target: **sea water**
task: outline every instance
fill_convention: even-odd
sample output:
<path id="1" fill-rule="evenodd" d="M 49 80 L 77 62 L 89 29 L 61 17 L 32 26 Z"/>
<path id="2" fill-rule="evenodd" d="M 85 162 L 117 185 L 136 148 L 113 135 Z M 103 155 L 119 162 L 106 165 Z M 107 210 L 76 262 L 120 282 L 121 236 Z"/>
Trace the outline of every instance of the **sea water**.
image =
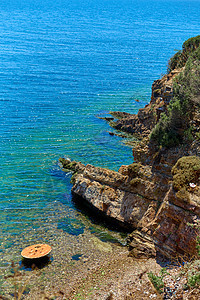
<path id="1" fill-rule="evenodd" d="M 73 203 L 71 193 L 70 174 L 63 173 L 58 164 L 59 157 L 69 157 L 74 160 L 116 170 L 123 164 L 130 164 L 133 160 L 131 148 L 125 145 L 120 137 L 110 136 L 108 131 L 112 130 L 106 122 L 98 117 L 103 117 L 111 111 L 125 111 L 133 114 L 150 101 L 152 83 L 166 72 L 168 59 L 178 50 L 186 39 L 199 34 L 199 21 L 200 1 L 184 0 L 159 1 L 153 0 L 140 1 L 134 0 L 71 1 L 67 0 L 51 1 L 16 0 L 0 2 L 0 180 L 0 269 L 3 270 L 9 267 L 10 262 L 21 249 L 29 244 L 41 242 L 49 243 L 55 238 L 52 229 L 58 236 L 59 232 L 77 236 L 82 233 L 86 226 L 93 233 L 109 233 L 106 228 L 85 221 L 82 214 Z"/>

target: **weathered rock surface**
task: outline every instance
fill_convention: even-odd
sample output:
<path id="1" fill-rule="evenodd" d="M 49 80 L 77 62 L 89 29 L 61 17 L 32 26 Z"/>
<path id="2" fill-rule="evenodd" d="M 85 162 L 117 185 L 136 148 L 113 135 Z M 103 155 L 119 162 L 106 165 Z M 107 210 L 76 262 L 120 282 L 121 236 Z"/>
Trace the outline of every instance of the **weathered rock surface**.
<path id="1" fill-rule="evenodd" d="M 129 166 L 122 166 L 118 172 L 113 171 L 88 165 L 85 166 L 79 163 L 74 162 L 70 163 L 75 167 L 76 173 L 72 192 L 81 197 L 104 214 L 135 230 L 128 238 L 130 253 L 136 257 L 149 256 L 155 256 L 158 250 L 165 256 L 184 255 L 193 255 L 196 250 L 196 229 L 188 224 L 197 224 L 200 217 L 200 192 L 198 187 L 195 191 L 188 192 L 187 199 L 181 199 L 177 197 L 176 192 L 172 186 L 172 177 L 170 173 L 163 174 L 158 170 L 147 165 L 145 166 L 138 163 L 134 163 Z"/>

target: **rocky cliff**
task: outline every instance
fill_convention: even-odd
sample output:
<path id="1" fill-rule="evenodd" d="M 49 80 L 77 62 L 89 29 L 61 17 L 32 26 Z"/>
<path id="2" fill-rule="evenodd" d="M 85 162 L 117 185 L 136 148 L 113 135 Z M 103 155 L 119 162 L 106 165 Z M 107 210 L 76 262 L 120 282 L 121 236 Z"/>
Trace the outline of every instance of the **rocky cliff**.
<path id="1" fill-rule="evenodd" d="M 116 220 L 133 231 L 129 236 L 128 241 L 130 253 L 135 257 L 148 256 L 155 256 L 158 251 L 168 257 L 179 255 L 193 256 L 196 252 L 196 238 L 199 230 L 200 214 L 200 127 L 200 110 L 199 106 L 200 84 L 200 37 L 192 41 L 186 41 L 182 51 L 178 56 L 170 60 L 170 66 L 168 74 L 161 79 L 154 82 L 152 86 L 152 95 L 150 103 L 139 111 L 137 115 L 117 112 L 112 114 L 119 119 L 111 126 L 124 131 L 144 137 L 133 149 L 134 163 L 128 166 L 121 166 L 118 172 L 66 160 L 60 158 L 63 168 L 74 172 L 72 192 L 77 195 L 107 216 Z M 196 47 L 191 47 L 193 42 Z M 188 54 L 189 49 L 192 54 Z"/>
<path id="2" fill-rule="evenodd" d="M 199 179 L 196 179 L 195 188 L 190 187 L 188 182 L 188 190 L 181 198 L 173 187 L 173 177 L 169 171 L 170 165 L 166 164 L 169 153 L 164 153 L 161 157 L 160 161 L 154 162 L 154 166 L 144 165 L 136 162 L 128 166 L 122 166 L 118 172 L 79 163 L 73 162 L 73 170 L 76 172 L 73 178 L 73 185 L 72 192 L 80 196 L 86 201 L 109 217 L 118 221 L 126 227 L 132 228 L 133 232 L 129 237 L 129 248 L 132 254 L 137 257 L 145 256 L 154 256 L 158 251 L 167 256 L 179 254 L 183 255 L 191 255 L 195 254 L 196 248 L 196 237 L 197 231 L 194 225 L 197 225 L 200 217 L 200 198 Z M 175 162 L 181 153 L 170 152 Z M 70 166 L 62 159 L 63 166 L 70 169 Z M 191 159 L 191 155 L 187 157 Z"/>
<path id="3" fill-rule="evenodd" d="M 161 79 L 154 81 L 152 88 L 152 92 L 151 99 L 150 103 L 143 108 L 139 109 L 138 114 L 136 115 L 115 111 L 110 114 L 116 119 L 110 122 L 111 126 L 116 129 L 122 131 L 126 132 L 131 133 L 139 137 L 147 137 L 158 121 L 162 112 L 166 112 L 168 105 L 173 94 L 173 90 L 172 85 L 173 85 L 173 81 L 178 74 L 184 70 L 184 67 L 179 69 L 173 70 L 168 74 L 164 75 Z"/>

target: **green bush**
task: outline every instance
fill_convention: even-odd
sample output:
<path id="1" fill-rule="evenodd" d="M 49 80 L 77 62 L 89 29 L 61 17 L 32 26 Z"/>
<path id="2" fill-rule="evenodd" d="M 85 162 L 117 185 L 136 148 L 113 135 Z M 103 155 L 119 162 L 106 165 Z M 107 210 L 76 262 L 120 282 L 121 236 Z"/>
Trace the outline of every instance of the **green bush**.
<path id="1" fill-rule="evenodd" d="M 185 202 L 189 202 L 190 200 L 190 196 L 188 190 L 185 189 L 187 188 L 182 188 L 176 193 L 176 197 L 183 202 L 183 201 Z"/>
<path id="2" fill-rule="evenodd" d="M 164 292 L 164 284 L 163 280 L 164 276 L 168 274 L 166 268 L 162 268 L 160 272 L 160 276 L 158 276 L 152 273 L 153 272 L 148 273 L 148 276 L 153 285 L 157 291 L 161 294 Z"/>
<path id="3" fill-rule="evenodd" d="M 184 138 L 184 131 L 185 133 L 189 129 L 189 125 L 187 121 L 188 117 L 188 109 L 186 103 L 183 104 L 185 105 L 181 105 L 181 102 L 175 97 L 174 97 L 168 108 L 168 114 L 162 113 L 159 122 L 157 123 L 150 136 L 150 141 L 156 142 L 157 145 L 169 148 L 177 145 L 183 142 Z"/>
<path id="4" fill-rule="evenodd" d="M 183 43 L 182 50 L 180 50 L 171 58 L 170 59 L 168 63 L 168 72 L 170 72 L 175 69 L 183 67 L 187 61 L 188 57 L 192 55 L 200 45 L 200 35 L 189 39 Z"/>
<path id="5" fill-rule="evenodd" d="M 198 236 L 197 235 L 196 246 L 198 252 L 198 256 L 200 256 L 200 236 Z M 199 225 L 198 228 L 199 230 Z"/>
<path id="6" fill-rule="evenodd" d="M 186 123 L 184 119 L 185 113 L 183 110 L 183 107 L 181 107 L 180 102 L 176 99 L 175 98 L 173 102 L 169 107 L 168 112 L 168 116 L 164 113 L 161 114 L 161 117 L 159 121 L 153 130 L 150 136 L 150 141 L 156 142 L 157 145 L 169 148 L 177 145 L 183 141 L 183 131 L 186 126 Z"/>
<path id="7" fill-rule="evenodd" d="M 200 40 L 200 36 L 194 38 L 194 44 L 191 43 L 191 41 L 186 41 L 184 48 L 188 55 L 187 57 L 187 61 L 185 65 L 185 70 L 178 75 L 175 79 L 173 83 L 173 97 L 168 105 L 168 109 L 166 113 L 162 113 L 160 118 L 158 122 L 152 131 L 150 137 L 150 141 L 159 146 L 170 148 L 178 145 L 183 143 L 190 142 L 196 137 L 196 133 L 195 133 L 191 124 L 191 121 L 196 110 L 200 110 Z M 189 49 L 192 49 L 192 53 L 189 57 Z M 179 53 L 177 57 L 181 54 Z"/>
<path id="8" fill-rule="evenodd" d="M 169 73 L 173 70 L 177 68 L 182 68 L 185 64 L 185 58 L 183 61 L 183 57 L 182 52 L 180 49 L 173 57 L 171 57 L 168 63 L 168 73 Z"/>
<path id="9" fill-rule="evenodd" d="M 200 35 L 198 35 L 198 36 L 190 38 L 183 43 L 183 51 L 184 51 L 189 54 L 190 53 L 197 49 L 199 47 L 200 43 Z"/>
<path id="10" fill-rule="evenodd" d="M 193 275 L 188 277 L 188 286 L 192 287 L 199 286 L 200 282 L 200 272 L 197 272 L 197 273 Z"/>
<path id="11" fill-rule="evenodd" d="M 177 162 L 172 169 L 173 181 L 173 186 L 177 191 L 181 191 L 182 189 L 186 189 L 189 187 L 189 183 L 193 182 L 195 183 L 199 177 L 200 173 L 200 158 L 196 156 L 185 156 L 181 158 L 177 161 Z"/>

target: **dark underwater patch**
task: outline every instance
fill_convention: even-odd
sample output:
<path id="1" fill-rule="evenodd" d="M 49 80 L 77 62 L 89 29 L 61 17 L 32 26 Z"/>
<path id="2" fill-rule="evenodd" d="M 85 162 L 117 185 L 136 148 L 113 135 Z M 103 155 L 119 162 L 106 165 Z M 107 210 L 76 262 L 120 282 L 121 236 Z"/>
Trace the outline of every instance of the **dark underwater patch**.
<path id="1" fill-rule="evenodd" d="M 81 234 L 83 234 L 85 226 L 78 220 L 73 218 L 64 218 L 60 220 L 58 224 L 58 229 L 61 229 L 71 235 L 73 235 L 77 236 Z"/>

